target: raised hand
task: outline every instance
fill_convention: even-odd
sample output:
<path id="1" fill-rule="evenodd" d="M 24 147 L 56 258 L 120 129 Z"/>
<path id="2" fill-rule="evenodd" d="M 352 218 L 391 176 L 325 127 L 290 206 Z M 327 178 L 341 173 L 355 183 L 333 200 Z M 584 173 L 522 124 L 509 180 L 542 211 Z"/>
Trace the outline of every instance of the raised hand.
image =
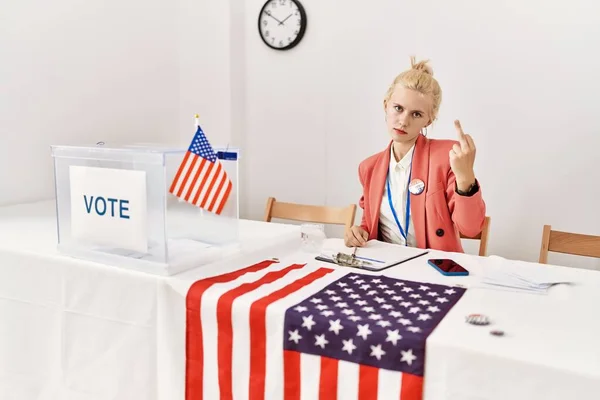
<path id="1" fill-rule="evenodd" d="M 455 176 L 458 189 L 462 191 L 468 190 L 471 185 L 475 183 L 474 165 L 476 150 L 474 142 L 471 136 L 467 134 L 465 134 L 461 126 L 460 121 L 456 120 L 455 123 L 455 127 L 457 131 L 459 144 L 455 144 L 449 153 L 450 163 L 451 168 Z"/>

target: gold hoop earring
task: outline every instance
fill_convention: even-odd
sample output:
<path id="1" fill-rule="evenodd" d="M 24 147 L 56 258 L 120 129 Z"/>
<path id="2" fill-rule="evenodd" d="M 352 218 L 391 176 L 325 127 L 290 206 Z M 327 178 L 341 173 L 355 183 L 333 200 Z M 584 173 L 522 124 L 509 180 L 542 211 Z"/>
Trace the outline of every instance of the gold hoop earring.
<path id="1" fill-rule="evenodd" d="M 427 131 L 427 127 L 426 127 L 422 129 L 421 134 L 426 137 L 428 132 Z"/>

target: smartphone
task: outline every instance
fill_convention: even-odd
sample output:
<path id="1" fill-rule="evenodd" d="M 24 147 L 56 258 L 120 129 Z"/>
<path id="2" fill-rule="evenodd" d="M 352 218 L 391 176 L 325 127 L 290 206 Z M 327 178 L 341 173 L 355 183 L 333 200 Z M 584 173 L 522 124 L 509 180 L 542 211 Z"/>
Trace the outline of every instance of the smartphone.
<path id="1" fill-rule="evenodd" d="M 427 262 L 442 274 L 448 276 L 464 276 L 469 275 L 469 271 L 454 261 L 450 259 L 431 259 Z"/>

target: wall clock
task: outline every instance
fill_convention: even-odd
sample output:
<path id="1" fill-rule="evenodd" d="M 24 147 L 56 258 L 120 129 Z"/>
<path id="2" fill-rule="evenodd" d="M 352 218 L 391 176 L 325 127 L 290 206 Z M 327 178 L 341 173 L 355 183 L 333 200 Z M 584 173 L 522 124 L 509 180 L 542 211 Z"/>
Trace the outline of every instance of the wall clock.
<path id="1" fill-rule="evenodd" d="M 297 0 L 269 0 L 263 6 L 260 12 L 258 20 L 258 26 L 259 34 L 265 44 L 271 48 L 277 50 L 288 50 L 296 46 L 302 39 L 306 30 L 307 20 L 306 13 L 301 3 Z"/>

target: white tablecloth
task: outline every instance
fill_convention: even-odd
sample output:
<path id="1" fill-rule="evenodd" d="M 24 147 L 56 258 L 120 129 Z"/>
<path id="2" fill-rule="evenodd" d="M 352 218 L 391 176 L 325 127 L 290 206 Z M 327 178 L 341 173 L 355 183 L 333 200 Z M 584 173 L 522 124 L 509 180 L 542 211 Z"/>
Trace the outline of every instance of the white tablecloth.
<path id="1" fill-rule="evenodd" d="M 183 376 L 172 375 L 178 368 L 169 366 L 173 359 L 164 355 L 181 343 L 177 336 L 185 327 L 172 325 L 170 320 L 178 315 L 179 310 L 170 310 L 165 298 L 169 292 L 168 278 L 151 275 L 62 256 L 56 250 L 56 230 L 53 201 L 0 208 L 0 400 L 88 400 L 177 399 L 169 386 L 179 387 Z M 241 220 L 240 233 L 244 249 L 252 248 L 257 254 L 276 254 L 268 247 L 273 246 L 280 251 L 286 251 L 288 245 L 295 245 L 300 239 L 299 226 Z"/>
<path id="2" fill-rule="evenodd" d="M 312 255 L 291 252 L 292 242 L 284 240 L 286 236 L 297 237 L 297 227 L 248 222 L 248 226 L 262 229 L 264 243 L 275 243 L 274 247 L 257 246 L 255 251 L 167 278 L 160 278 L 67 258 L 56 254 L 52 208 L 47 204 L 0 210 L 0 399 L 163 399 L 173 400 L 184 399 L 185 357 L 185 297 L 190 286 L 196 280 L 247 266 L 265 258 L 279 257 L 282 263 L 315 262 Z M 519 262 L 519 268 L 548 268 L 574 285 L 553 287 L 547 295 L 526 294 L 478 288 L 478 283 L 487 265 L 512 261 L 432 251 L 427 257 L 422 257 L 385 271 L 387 276 L 433 283 L 463 283 L 468 291 L 427 340 L 425 398 L 429 400 L 460 399 L 593 399 L 600 393 L 600 320 L 595 309 L 600 302 L 600 272 Z M 451 257 L 470 270 L 470 277 L 444 277 L 426 264 L 426 258 Z M 466 324 L 464 320 L 469 313 L 484 313 L 492 319 L 492 326 L 480 327 Z M 491 328 L 505 331 L 503 338 L 490 335 Z"/>

